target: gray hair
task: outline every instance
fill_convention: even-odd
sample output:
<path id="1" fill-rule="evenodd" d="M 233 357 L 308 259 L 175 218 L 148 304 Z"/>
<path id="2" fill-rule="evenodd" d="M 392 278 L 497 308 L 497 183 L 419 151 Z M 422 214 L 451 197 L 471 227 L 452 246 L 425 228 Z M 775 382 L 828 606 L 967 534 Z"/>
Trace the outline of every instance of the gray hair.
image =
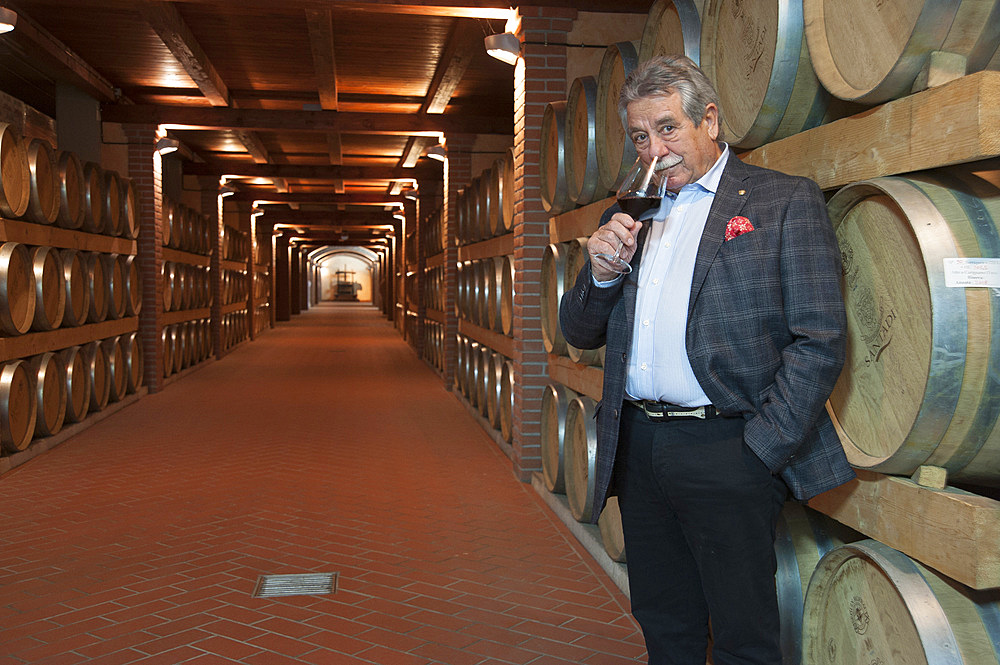
<path id="1" fill-rule="evenodd" d="M 675 92 L 679 94 L 684 112 L 697 128 L 705 114 L 705 107 L 712 102 L 719 110 L 719 141 L 723 141 L 722 124 L 722 111 L 717 92 L 709 79 L 691 59 L 682 55 L 665 55 L 651 58 L 639 64 L 627 77 L 620 91 L 618 103 L 618 110 L 623 126 L 627 129 L 627 107 L 632 102 L 649 97 L 669 94 Z"/>

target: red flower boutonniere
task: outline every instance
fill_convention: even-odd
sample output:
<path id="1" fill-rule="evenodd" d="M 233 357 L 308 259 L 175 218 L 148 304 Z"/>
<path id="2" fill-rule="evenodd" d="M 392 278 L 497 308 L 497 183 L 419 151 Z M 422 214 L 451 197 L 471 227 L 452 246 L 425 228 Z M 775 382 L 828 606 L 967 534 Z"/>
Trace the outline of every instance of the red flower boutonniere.
<path id="1" fill-rule="evenodd" d="M 725 241 L 728 241 L 744 233 L 755 230 L 750 220 L 742 216 L 736 216 L 728 221 L 725 234 Z"/>

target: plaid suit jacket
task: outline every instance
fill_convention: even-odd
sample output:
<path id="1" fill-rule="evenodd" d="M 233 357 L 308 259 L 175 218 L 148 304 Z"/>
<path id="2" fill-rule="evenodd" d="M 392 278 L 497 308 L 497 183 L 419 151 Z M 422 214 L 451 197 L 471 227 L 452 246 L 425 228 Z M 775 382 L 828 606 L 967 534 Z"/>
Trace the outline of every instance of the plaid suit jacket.
<path id="1" fill-rule="evenodd" d="M 855 477 L 824 406 L 841 370 L 845 354 L 846 320 L 840 286 L 840 255 L 822 193 L 813 181 L 742 163 L 730 154 L 705 226 L 696 258 L 689 301 L 686 343 L 688 359 L 703 390 L 720 412 L 745 417 L 744 441 L 774 473 L 780 474 L 797 500 L 805 500 Z M 583 267 L 572 289 L 565 292 L 560 305 L 560 325 L 567 341 L 578 348 L 597 348 L 606 343 L 603 392 L 597 415 L 598 438 L 594 506 L 602 507 L 610 493 L 635 311 L 638 270 L 645 234 L 641 231 L 631 273 L 613 288 L 598 288 L 592 282 L 589 263 Z M 727 222 L 737 215 L 748 218 L 755 229 L 724 242 Z M 600 224 L 606 223 L 618 208 L 615 204 L 604 213 Z"/>

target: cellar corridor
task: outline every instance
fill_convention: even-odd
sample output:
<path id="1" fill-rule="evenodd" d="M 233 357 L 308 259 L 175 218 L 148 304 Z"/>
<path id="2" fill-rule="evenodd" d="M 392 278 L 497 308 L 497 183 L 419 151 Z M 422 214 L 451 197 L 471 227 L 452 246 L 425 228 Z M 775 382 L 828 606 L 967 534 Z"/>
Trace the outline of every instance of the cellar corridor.
<path id="1" fill-rule="evenodd" d="M 628 610 L 628 601 L 533 490 L 512 475 L 510 461 L 377 310 L 367 305 L 322 303 L 235 350 L 222 361 L 207 364 L 0 477 L 0 664 L 208 663 L 425 664 L 615 664 L 642 661 L 645 647 Z M 259 576 L 333 572 L 335 589 L 313 595 L 254 597 Z"/>

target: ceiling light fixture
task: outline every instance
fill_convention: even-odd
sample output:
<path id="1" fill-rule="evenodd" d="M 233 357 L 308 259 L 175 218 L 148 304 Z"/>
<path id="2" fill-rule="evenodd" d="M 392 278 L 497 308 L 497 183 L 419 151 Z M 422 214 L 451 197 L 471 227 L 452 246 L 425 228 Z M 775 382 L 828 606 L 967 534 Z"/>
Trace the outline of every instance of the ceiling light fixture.
<path id="1" fill-rule="evenodd" d="M 18 17 L 17 13 L 13 10 L 0 6 L 0 34 L 9 32 L 15 29 Z"/>
<path id="2" fill-rule="evenodd" d="M 486 36 L 484 40 L 486 50 L 489 55 L 510 65 L 515 65 L 520 54 L 521 43 L 516 34 L 509 32 L 505 32 Z"/>
<path id="3" fill-rule="evenodd" d="M 178 151 L 180 148 L 180 142 L 176 139 L 168 137 L 162 137 L 156 141 L 155 147 L 155 151 L 161 155 L 161 156 Z"/>
<path id="4" fill-rule="evenodd" d="M 447 158 L 447 150 L 444 145 L 438 144 L 429 148 L 428 148 L 425 154 L 429 158 L 444 162 Z"/>

